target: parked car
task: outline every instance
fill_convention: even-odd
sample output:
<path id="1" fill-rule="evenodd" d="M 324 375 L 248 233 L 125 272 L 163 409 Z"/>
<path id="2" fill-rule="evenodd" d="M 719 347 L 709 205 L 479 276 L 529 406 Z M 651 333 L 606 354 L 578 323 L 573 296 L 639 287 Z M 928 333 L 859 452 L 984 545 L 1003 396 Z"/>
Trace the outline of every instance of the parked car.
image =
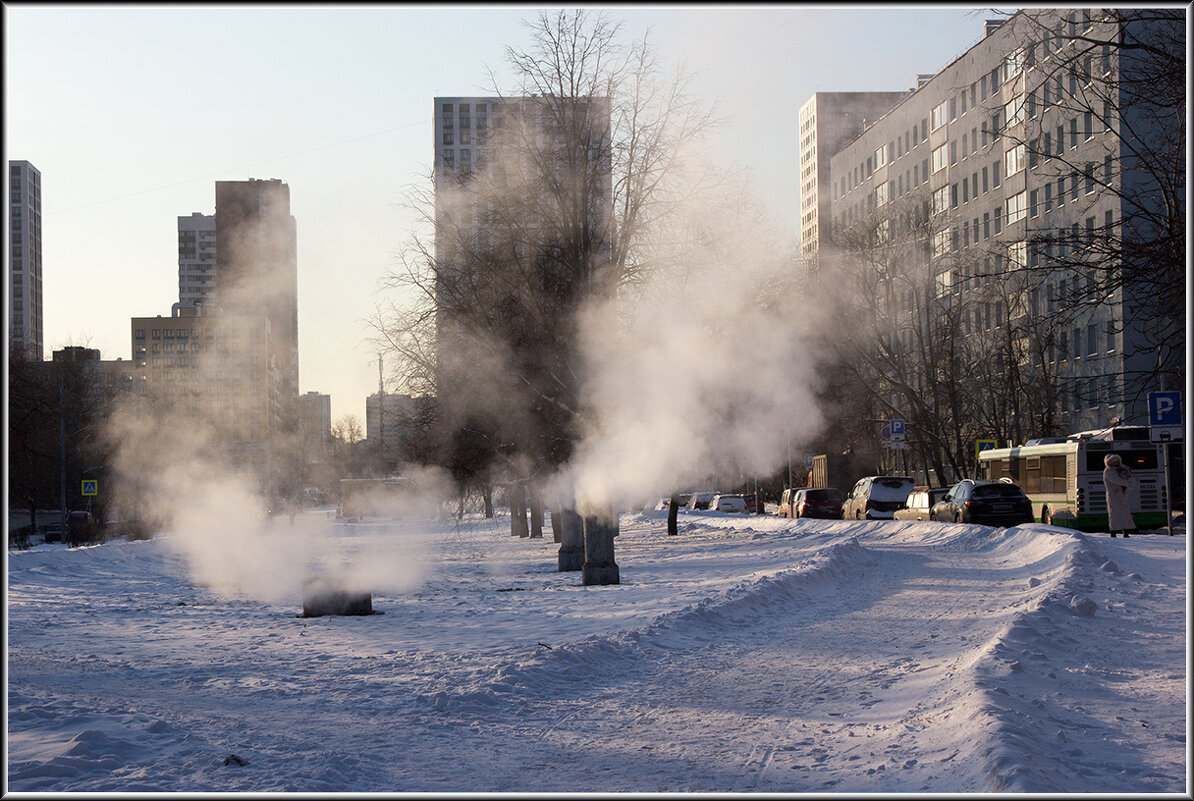
<path id="1" fill-rule="evenodd" d="M 792 517 L 800 518 L 841 519 L 844 498 L 840 490 L 833 488 L 801 488 L 795 492 L 792 504 Z"/>
<path id="2" fill-rule="evenodd" d="M 778 516 L 787 517 L 794 517 L 793 500 L 796 495 L 802 488 L 787 488 L 782 492 L 777 514 Z"/>
<path id="3" fill-rule="evenodd" d="M 930 488 L 926 487 L 917 487 L 909 495 L 903 508 L 896 510 L 893 517 L 900 520 L 925 521 L 932 520 L 932 512 L 935 505 L 942 500 L 949 491 L 949 487 Z"/>
<path id="4" fill-rule="evenodd" d="M 905 476 L 870 476 L 861 479 L 855 484 L 843 503 L 842 516 L 846 519 L 893 519 L 895 511 L 903 507 L 905 502 L 915 486 L 913 479 Z"/>
<path id="5" fill-rule="evenodd" d="M 91 542 L 95 536 L 95 522 L 92 513 L 83 509 L 69 512 L 67 524 L 67 542 L 71 547 Z"/>
<path id="6" fill-rule="evenodd" d="M 754 514 L 763 514 L 765 511 L 765 503 L 763 499 L 762 493 L 743 494 L 747 512 Z"/>
<path id="7" fill-rule="evenodd" d="M 943 522 L 971 523 L 1007 527 L 1035 521 L 1031 500 L 1019 486 L 1009 481 L 979 481 L 967 479 L 956 484 L 932 510 L 932 519 Z"/>
<path id="8" fill-rule="evenodd" d="M 692 494 L 686 504 L 686 508 L 694 510 L 704 510 L 709 508 L 710 501 L 719 493 L 711 492 L 698 492 Z"/>
<path id="9" fill-rule="evenodd" d="M 732 495 L 718 494 L 712 498 L 708 505 L 708 510 L 729 513 L 746 513 L 747 509 L 745 498 L 741 495 Z"/>

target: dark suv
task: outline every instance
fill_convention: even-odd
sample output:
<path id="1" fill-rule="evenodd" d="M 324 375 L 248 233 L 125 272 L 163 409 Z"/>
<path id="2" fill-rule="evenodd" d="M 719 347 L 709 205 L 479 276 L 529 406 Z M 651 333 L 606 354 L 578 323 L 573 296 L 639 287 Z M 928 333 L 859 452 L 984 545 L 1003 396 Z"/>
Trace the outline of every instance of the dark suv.
<path id="1" fill-rule="evenodd" d="M 969 523 L 1005 527 L 1034 522 L 1032 503 L 1022 489 L 1013 483 L 1001 480 L 992 482 L 966 479 L 955 485 L 945 497 L 933 507 L 932 516 L 935 521 Z"/>

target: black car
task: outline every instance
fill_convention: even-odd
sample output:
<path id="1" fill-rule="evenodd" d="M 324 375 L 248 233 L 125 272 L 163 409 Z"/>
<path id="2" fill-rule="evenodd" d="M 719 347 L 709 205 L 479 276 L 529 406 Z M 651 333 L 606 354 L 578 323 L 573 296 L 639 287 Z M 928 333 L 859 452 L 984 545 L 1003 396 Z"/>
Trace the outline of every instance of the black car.
<path id="1" fill-rule="evenodd" d="M 932 520 L 944 522 L 970 523 L 1006 527 L 1035 521 L 1031 501 L 1020 487 L 1007 481 L 978 481 L 967 479 L 956 484 L 932 510 Z"/>

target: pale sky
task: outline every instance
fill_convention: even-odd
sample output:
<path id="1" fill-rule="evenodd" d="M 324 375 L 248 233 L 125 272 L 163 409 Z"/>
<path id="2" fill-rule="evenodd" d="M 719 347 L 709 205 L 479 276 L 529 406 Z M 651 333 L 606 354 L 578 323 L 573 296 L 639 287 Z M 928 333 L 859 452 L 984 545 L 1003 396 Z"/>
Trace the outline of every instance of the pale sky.
<path id="1" fill-rule="evenodd" d="M 377 360 L 364 322 L 378 303 L 379 283 L 411 231 L 412 220 L 399 204 L 429 173 L 433 152 L 433 97 L 490 93 L 489 70 L 505 76 L 504 47 L 528 44 L 523 20 L 533 19 L 538 6 L 120 6 L 5 3 L 5 159 L 30 161 L 42 173 L 45 354 L 72 343 L 100 349 L 103 359 L 131 358 L 130 317 L 167 315 L 178 298 L 177 216 L 214 213 L 215 181 L 278 178 L 289 185 L 298 238 L 300 390 L 331 394 L 333 420 L 352 413 L 364 422 L 366 396 L 377 391 Z M 798 109 L 816 91 L 896 91 L 913 87 L 916 74 L 937 72 L 982 38 L 987 9 L 969 6 L 889 7 L 778 5 L 746 6 L 615 5 L 603 8 L 635 39 L 649 31 L 666 65 L 686 63 L 702 96 L 728 118 L 714 145 L 725 165 L 738 164 L 778 224 L 795 239 L 799 234 Z"/>

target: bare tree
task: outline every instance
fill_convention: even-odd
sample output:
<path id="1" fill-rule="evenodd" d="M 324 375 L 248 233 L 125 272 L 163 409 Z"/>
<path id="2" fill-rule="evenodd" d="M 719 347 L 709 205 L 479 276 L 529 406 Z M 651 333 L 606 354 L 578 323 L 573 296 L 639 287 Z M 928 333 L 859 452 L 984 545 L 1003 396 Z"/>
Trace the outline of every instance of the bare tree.
<path id="1" fill-rule="evenodd" d="M 669 180 L 680 168 L 678 149 L 704 132 L 714 121 L 688 93 L 685 73 L 664 79 L 647 40 L 626 43 L 621 25 L 605 14 L 582 9 L 541 12 L 528 23 L 530 46 L 506 49 L 516 82 L 509 93 L 494 85 L 501 113 L 480 148 L 487 156 L 471 170 L 440 171 L 438 185 L 417 191 L 409 200 L 430 235 L 416 234 L 400 254 L 386 286 L 403 293 L 403 304 L 379 308 L 372 324 L 380 341 L 404 357 L 403 378 L 435 389 L 443 442 L 462 444 L 475 458 L 459 467 L 503 475 L 506 482 L 544 475 L 570 458 L 584 408 L 577 348 L 577 315 L 583 305 L 640 279 L 653 265 L 646 261 L 641 241 L 670 209 Z"/>
<path id="2" fill-rule="evenodd" d="M 1039 287 L 1044 337 L 1034 343 L 1037 350 L 1065 358 L 1064 347 L 1079 350 L 1073 335 L 1123 342 L 1124 373 L 1096 382 L 1079 372 L 1061 370 L 1054 376 L 1056 396 L 1063 408 L 1122 399 L 1127 411 L 1140 408 L 1143 396 L 1152 389 L 1185 385 L 1186 187 L 1186 9 L 1173 8 L 1037 9 L 1022 11 L 1009 19 L 1020 47 L 1011 56 L 1013 69 L 1024 68 L 1024 107 L 1002 122 L 1011 147 L 1020 146 L 1040 188 L 1029 198 L 1030 235 L 1024 269 L 1033 274 L 1026 281 Z"/>

